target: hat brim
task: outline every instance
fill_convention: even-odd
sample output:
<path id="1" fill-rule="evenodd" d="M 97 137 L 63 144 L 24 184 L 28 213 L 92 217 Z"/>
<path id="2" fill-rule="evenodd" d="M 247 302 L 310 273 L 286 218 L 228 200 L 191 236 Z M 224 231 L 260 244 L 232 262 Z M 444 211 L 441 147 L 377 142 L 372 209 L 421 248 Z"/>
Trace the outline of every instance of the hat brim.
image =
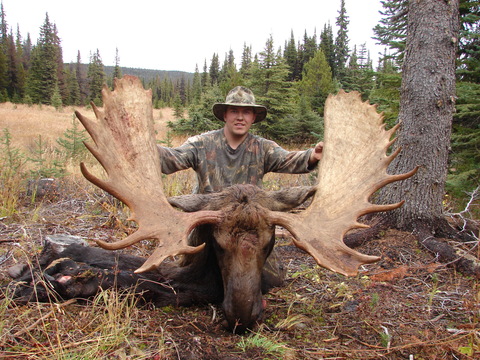
<path id="1" fill-rule="evenodd" d="M 267 114 L 267 109 L 265 106 L 240 103 L 215 103 L 212 109 L 215 116 L 218 120 L 224 121 L 224 114 L 228 106 L 233 106 L 250 107 L 254 109 L 256 116 L 255 123 L 262 121 L 266 118 Z"/>

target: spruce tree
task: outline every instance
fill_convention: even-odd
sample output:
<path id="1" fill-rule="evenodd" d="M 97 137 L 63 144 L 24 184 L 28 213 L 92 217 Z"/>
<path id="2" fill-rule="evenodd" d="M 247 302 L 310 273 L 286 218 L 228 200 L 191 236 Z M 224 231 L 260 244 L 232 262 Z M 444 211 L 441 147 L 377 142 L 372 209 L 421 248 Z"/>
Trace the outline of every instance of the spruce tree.
<path id="1" fill-rule="evenodd" d="M 405 47 L 406 31 L 408 7 L 408 0 L 386 0 L 381 2 L 384 10 L 379 12 L 383 16 L 373 30 L 375 34 L 374 38 L 381 44 L 389 48 L 393 52 L 387 55 L 395 60 L 397 64 L 401 64 Z"/>
<path id="2" fill-rule="evenodd" d="M 81 62 L 81 55 L 79 50 L 77 53 L 77 60 L 75 64 L 75 73 L 78 86 L 80 93 L 80 104 L 85 104 L 88 98 L 88 88 L 87 77 L 86 72 L 82 63 Z"/>
<path id="3" fill-rule="evenodd" d="M 104 68 L 98 48 L 95 53 L 92 54 L 88 68 L 87 76 L 89 88 L 89 100 L 94 102 L 98 106 L 102 104 L 101 95 L 101 91 L 105 82 L 105 77 Z"/>
<path id="4" fill-rule="evenodd" d="M 112 76 L 112 84 L 114 79 L 116 78 L 119 79 L 122 77 L 122 74 L 120 66 L 120 59 L 119 55 L 118 48 L 116 48 L 115 58 L 115 62 L 114 69 Z"/>
<path id="5" fill-rule="evenodd" d="M 72 117 L 71 127 L 66 129 L 62 136 L 56 140 L 61 149 L 66 159 L 78 159 L 83 157 L 86 153 L 86 148 L 84 143 L 88 138 L 86 131 L 81 128 L 78 121 L 74 114 Z"/>
<path id="6" fill-rule="evenodd" d="M 302 79 L 298 85 L 299 91 L 301 96 L 308 100 L 309 103 L 313 110 L 319 114 L 323 114 L 324 103 L 329 93 L 333 92 L 335 87 L 333 82 L 331 69 L 322 50 L 317 50 L 313 58 L 306 64 L 305 63 Z"/>
<path id="7" fill-rule="evenodd" d="M 241 62 L 240 71 L 243 77 L 248 77 L 250 70 L 252 62 L 252 52 L 251 47 L 248 46 L 244 43 Z"/>
<path id="8" fill-rule="evenodd" d="M 336 24 L 338 28 L 337 36 L 335 40 L 335 71 L 334 75 L 341 83 L 343 77 L 349 55 L 349 50 L 348 41 L 349 43 L 348 32 L 349 18 L 347 15 L 345 5 L 345 0 L 341 0 L 341 6 L 339 11 L 339 15 L 336 19 Z"/>
<path id="9" fill-rule="evenodd" d="M 218 84 L 219 80 L 220 68 L 218 54 L 213 53 L 212 60 L 209 69 L 210 85 L 214 86 L 212 85 Z"/>
<path id="10" fill-rule="evenodd" d="M 329 22 L 328 24 L 329 25 L 325 24 L 320 36 L 320 43 L 319 47 L 323 52 L 333 74 L 335 74 L 335 52 L 333 34 L 332 28 Z"/>
<path id="11" fill-rule="evenodd" d="M 200 73 L 199 74 L 198 63 L 195 68 L 195 72 L 194 73 L 192 91 L 193 99 L 192 99 L 194 104 L 199 104 L 201 100 L 202 92 L 202 85 Z"/>
<path id="12" fill-rule="evenodd" d="M 460 11 L 461 21 L 459 54 L 459 58 L 457 70 L 457 78 L 464 81 L 480 83 L 480 2 L 477 0 L 464 0 L 460 2 Z"/>
<path id="13" fill-rule="evenodd" d="M 27 79 L 27 87 L 26 92 L 31 98 L 34 103 L 50 104 L 51 99 L 57 85 L 58 79 L 58 40 L 55 27 L 49 20 L 47 13 L 44 23 L 40 29 L 40 35 L 36 45 L 32 51 L 31 65 Z"/>
<path id="14" fill-rule="evenodd" d="M 288 81 L 295 81 L 300 79 L 299 62 L 297 48 L 296 43 L 294 37 L 293 31 L 292 29 L 290 40 L 285 45 L 284 54 L 284 58 L 289 68 Z"/>
<path id="15" fill-rule="evenodd" d="M 204 91 L 206 87 L 210 85 L 210 79 L 207 66 L 207 62 L 205 58 L 204 65 L 201 79 L 202 87 L 202 92 Z"/>
<path id="16" fill-rule="evenodd" d="M 82 104 L 79 85 L 78 82 L 76 74 L 76 70 L 74 66 L 70 66 L 70 68 L 67 72 L 67 82 L 69 97 L 67 104 L 70 105 L 77 105 L 77 106 Z"/>
<path id="17" fill-rule="evenodd" d="M 264 51 L 260 52 L 258 60 L 253 62 L 252 75 L 247 85 L 251 88 L 255 95 L 257 102 L 266 106 L 269 110 L 269 114 L 265 120 L 255 126 L 255 131 L 264 136 L 276 139 L 282 131 L 279 125 L 280 120 L 293 112 L 294 89 L 292 87 L 292 83 L 288 81 L 289 68 L 279 51 L 275 51 L 273 37 L 270 36 L 265 45 Z"/>

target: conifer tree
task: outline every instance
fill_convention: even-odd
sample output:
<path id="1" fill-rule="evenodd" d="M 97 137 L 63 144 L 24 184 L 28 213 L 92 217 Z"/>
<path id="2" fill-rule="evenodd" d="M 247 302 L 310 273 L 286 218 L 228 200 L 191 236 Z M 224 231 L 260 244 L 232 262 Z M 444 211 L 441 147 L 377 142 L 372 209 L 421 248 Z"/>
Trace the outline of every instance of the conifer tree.
<path id="1" fill-rule="evenodd" d="M 407 22 L 408 4 L 408 0 L 386 0 L 381 2 L 384 10 L 379 12 L 383 17 L 379 20 L 380 24 L 378 24 L 374 27 L 375 39 L 381 44 L 389 48 L 393 52 L 387 56 L 393 59 L 397 65 L 401 65 L 405 48 Z"/>
<path id="2" fill-rule="evenodd" d="M 32 51 L 31 65 L 27 79 L 27 83 L 26 92 L 30 97 L 34 103 L 50 104 L 51 99 L 58 81 L 58 39 L 54 25 L 49 20 L 47 13 L 44 23 L 40 29 L 40 35 L 36 45 Z"/>
<path id="3" fill-rule="evenodd" d="M 293 112 L 293 102 L 294 94 L 291 82 L 287 81 L 289 70 L 288 66 L 281 55 L 280 51 L 275 51 L 274 46 L 273 37 L 270 36 L 265 45 L 264 51 L 260 52 L 258 60 L 254 64 L 252 70 L 252 76 L 247 86 L 251 87 L 255 95 L 258 103 L 265 105 L 269 110 L 269 114 L 267 118 L 256 126 L 256 131 L 263 135 L 274 139 L 278 137 L 282 130 L 278 125 L 279 121 Z"/>
<path id="4" fill-rule="evenodd" d="M 112 76 L 112 80 L 116 78 L 119 79 L 122 77 L 122 74 L 120 66 L 120 59 L 119 55 L 118 48 L 116 48 L 115 58 L 114 62 L 115 60 L 114 70 Z"/>
<path id="5" fill-rule="evenodd" d="M 27 74 L 23 60 L 24 58 L 24 54 L 20 32 L 20 31 L 17 25 L 17 33 L 15 45 L 16 51 L 16 94 L 19 100 L 14 102 L 21 102 L 25 95 L 25 91 L 26 79 Z"/>
<path id="6" fill-rule="evenodd" d="M 361 93 L 364 100 L 368 99 L 370 94 L 374 87 L 374 73 L 371 62 L 369 58 L 368 52 L 366 49 L 366 44 L 362 44 L 357 52 L 357 48 L 355 45 L 350 57 L 348 67 L 345 69 L 342 84 L 342 88 L 347 91 L 357 91 Z"/>
<path id="7" fill-rule="evenodd" d="M 67 104 L 70 105 L 82 105 L 80 90 L 76 74 L 76 69 L 75 67 L 71 65 L 69 70 L 67 72 L 67 82 L 69 97 Z"/>
<path id="8" fill-rule="evenodd" d="M 334 84 L 332 78 L 332 73 L 325 56 L 322 50 L 317 50 L 314 56 L 304 67 L 302 79 L 298 84 L 300 95 L 307 99 L 313 110 L 320 114 L 323 114 L 324 103 L 329 93 L 331 93 L 334 89 Z"/>
<path id="9" fill-rule="evenodd" d="M 91 55 L 90 62 L 88 68 L 87 76 L 89 88 L 89 100 L 94 102 L 97 106 L 102 104 L 101 95 L 101 91 L 105 82 L 105 77 L 104 68 L 99 51 L 98 49 Z"/>
<path id="10" fill-rule="evenodd" d="M 349 40 L 348 35 L 348 30 L 349 18 L 347 15 L 345 5 L 345 0 L 341 0 L 341 6 L 339 11 L 339 15 L 336 19 L 336 24 L 339 28 L 338 29 L 337 36 L 335 40 L 335 71 L 334 76 L 341 82 L 347 62 L 349 54 L 349 48 L 348 44 Z"/>
<path id="11" fill-rule="evenodd" d="M 67 160 L 68 159 L 76 159 L 80 158 L 86 154 L 86 148 L 84 143 L 88 138 L 86 131 L 81 128 L 78 121 L 74 114 L 72 117 L 71 127 L 66 129 L 62 137 L 57 139 L 57 143 L 62 149 Z"/>
<path id="12" fill-rule="evenodd" d="M 248 46 L 244 43 L 242 55 L 240 70 L 240 72 L 244 77 L 248 77 L 252 62 L 252 50 L 250 46 Z"/>
<path id="13" fill-rule="evenodd" d="M 220 71 L 220 67 L 218 55 L 214 53 L 212 57 L 212 60 L 209 69 L 210 85 L 214 86 L 212 85 L 218 84 L 219 80 Z"/>
<path id="14" fill-rule="evenodd" d="M 199 104 L 201 100 L 202 92 L 202 87 L 201 78 L 198 67 L 198 63 L 195 68 L 194 77 L 193 76 L 192 95 L 193 99 L 192 99 L 194 104 Z"/>
<path id="15" fill-rule="evenodd" d="M 68 101 L 69 94 L 68 93 L 68 88 L 66 82 L 66 77 L 64 69 L 63 54 L 60 37 L 58 35 L 58 31 L 56 25 L 57 24 L 53 24 L 53 40 L 56 58 L 57 67 L 56 65 L 57 73 L 57 85 L 59 89 L 63 102 Z"/>
<path id="16" fill-rule="evenodd" d="M 293 31 L 292 29 L 290 39 L 285 45 L 284 54 L 284 58 L 289 68 L 288 81 L 295 81 L 300 79 L 299 62 L 297 48 L 296 43 L 294 37 Z"/>
<path id="17" fill-rule="evenodd" d="M 205 58 L 204 65 L 201 79 L 202 87 L 202 92 L 204 91 L 206 87 L 210 85 L 210 79 L 207 66 L 207 62 Z"/>
<path id="18" fill-rule="evenodd" d="M 463 81 L 467 81 L 471 82 L 480 83 L 480 1 L 476 0 L 462 0 L 460 4 L 461 28 L 460 33 L 459 59 L 457 71 L 457 77 Z"/>
<path id="19" fill-rule="evenodd" d="M 85 104 L 88 98 L 88 88 L 87 77 L 85 69 L 82 63 L 81 62 L 81 55 L 79 50 L 77 53 L 77 60 L 75 64 L 75 73 L 78 86 L 80 93 L 80 104 Z"/>
<path id="20" fill-rule="evenodd" d="M 335 52 L 333 34 L 332 28 L 329 22 L 328 24 L 329 25 L 325 24 L 320 36 L 320 42 L 319 47 L 323 52 L 333 74 L 335 74 Z"/>
<path id="21" fill-rule="evenodd" d="M 304 34 L 303 49 L 301 61 L 301 69 L 303 72 L 303 67 L 315 54 L 318 48 L 317 44 L 316 35 L 316 31 L 315 31 L 313 36 L 311 37 L 308 36 L 306 30 Z"/>
<path id="22" fill-rule="evenodd" d="M 219 82 L 219 86 L 222 92 L 225 94 L 234 87 L 242 83 L 242 78 L 241 74 L 237 71 L 235 63 L 235 59 L 233 54 L 233 50 L 230 49 L 228 57 L 226 57 L 224 65 L 221 72 L 221 76 Z"/>

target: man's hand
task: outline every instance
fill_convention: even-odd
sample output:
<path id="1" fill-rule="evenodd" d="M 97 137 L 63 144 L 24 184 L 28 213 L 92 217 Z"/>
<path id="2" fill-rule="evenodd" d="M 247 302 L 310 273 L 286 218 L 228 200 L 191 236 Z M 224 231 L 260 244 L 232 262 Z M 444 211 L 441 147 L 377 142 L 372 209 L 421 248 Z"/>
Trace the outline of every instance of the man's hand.
<path id="1" fill-rule="evenodd" d="M 323 142 L 320 142 L 316 144 L 310 156 L 309 162 L 309 166 L 311 167 L 315 165 L 321 160 L 323 152 L 323 148 L 324 144 Z"/>

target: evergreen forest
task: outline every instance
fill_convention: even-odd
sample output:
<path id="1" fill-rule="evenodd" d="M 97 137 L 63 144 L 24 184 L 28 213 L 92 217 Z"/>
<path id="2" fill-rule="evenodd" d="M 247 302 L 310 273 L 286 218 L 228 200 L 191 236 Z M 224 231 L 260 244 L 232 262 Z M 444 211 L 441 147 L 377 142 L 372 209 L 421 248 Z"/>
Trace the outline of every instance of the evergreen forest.
<path id="1" fill-rule="evenodd" d="M 257 103 L 267 106 L 269 113 L 267 120 L 257 124 L 254 132 L 284 144 L 309 145 L 322 138 L 323 105 L 327 96 L 341 89 L 361 92 L 363 99 L 379 105 L 389 126 L 397 123 L 406 35 L 408 0 L 382 0 L 381 22 L 372 25 L 377 42 L 385 46 L 379 61 L 374 67 L 371 54 L 365 44 L 354 45 L 349 42 L 349 17 L 345 2 L 341 0 L 335 24 L 318 24 L 319 33 L 308 34 L 306 30 L 302 39 L 296 39 L 293 34 L 284 44 L 278 44 L 272 36 L 266 37 L 263 51 L 253 54 L 250 46 L 244 45 L 242 54 L 234 54 L 232 50 L 212 55 L 209 63 L 205 62 L 188 73 L 129 69 L 120 67 L 118 48 L 114 67 L 104 67 L 99 49 L 91 53 L 87 64 L 78 52 L 76 63 L 64 64 L 60 38 L 55 23 L 51 22 L 47 13 L 35 45 L 28 34 L 22 34 L 9 26 L 7 13 L 2 4 L 0 10 L 0 102 L 51 105 L 58 109 L 67 106 L 83 106 L 92 102 L 101 107 L 101 90 L 104 83 L 111 87 L 114 78 L 127 73 L 141 77 L 145 87 L 151 88 L 155 108 L 174 107 L 177 120 L 171 126 L 173 131 L 184 134 L 193 134 L 222 127 L 212 114 L 211 107 L 214 102 L 223 102 L 228 91 L 235 86 L 243 85 L 253 89 Z M 460 0 L 460 33 L 458 38 L 456 111 L 454 115 L 447 191 L 457 198 L 466 197 L 465 193 L 479 187 L 480 178 L 480 2 L 472 0 Z"/>

